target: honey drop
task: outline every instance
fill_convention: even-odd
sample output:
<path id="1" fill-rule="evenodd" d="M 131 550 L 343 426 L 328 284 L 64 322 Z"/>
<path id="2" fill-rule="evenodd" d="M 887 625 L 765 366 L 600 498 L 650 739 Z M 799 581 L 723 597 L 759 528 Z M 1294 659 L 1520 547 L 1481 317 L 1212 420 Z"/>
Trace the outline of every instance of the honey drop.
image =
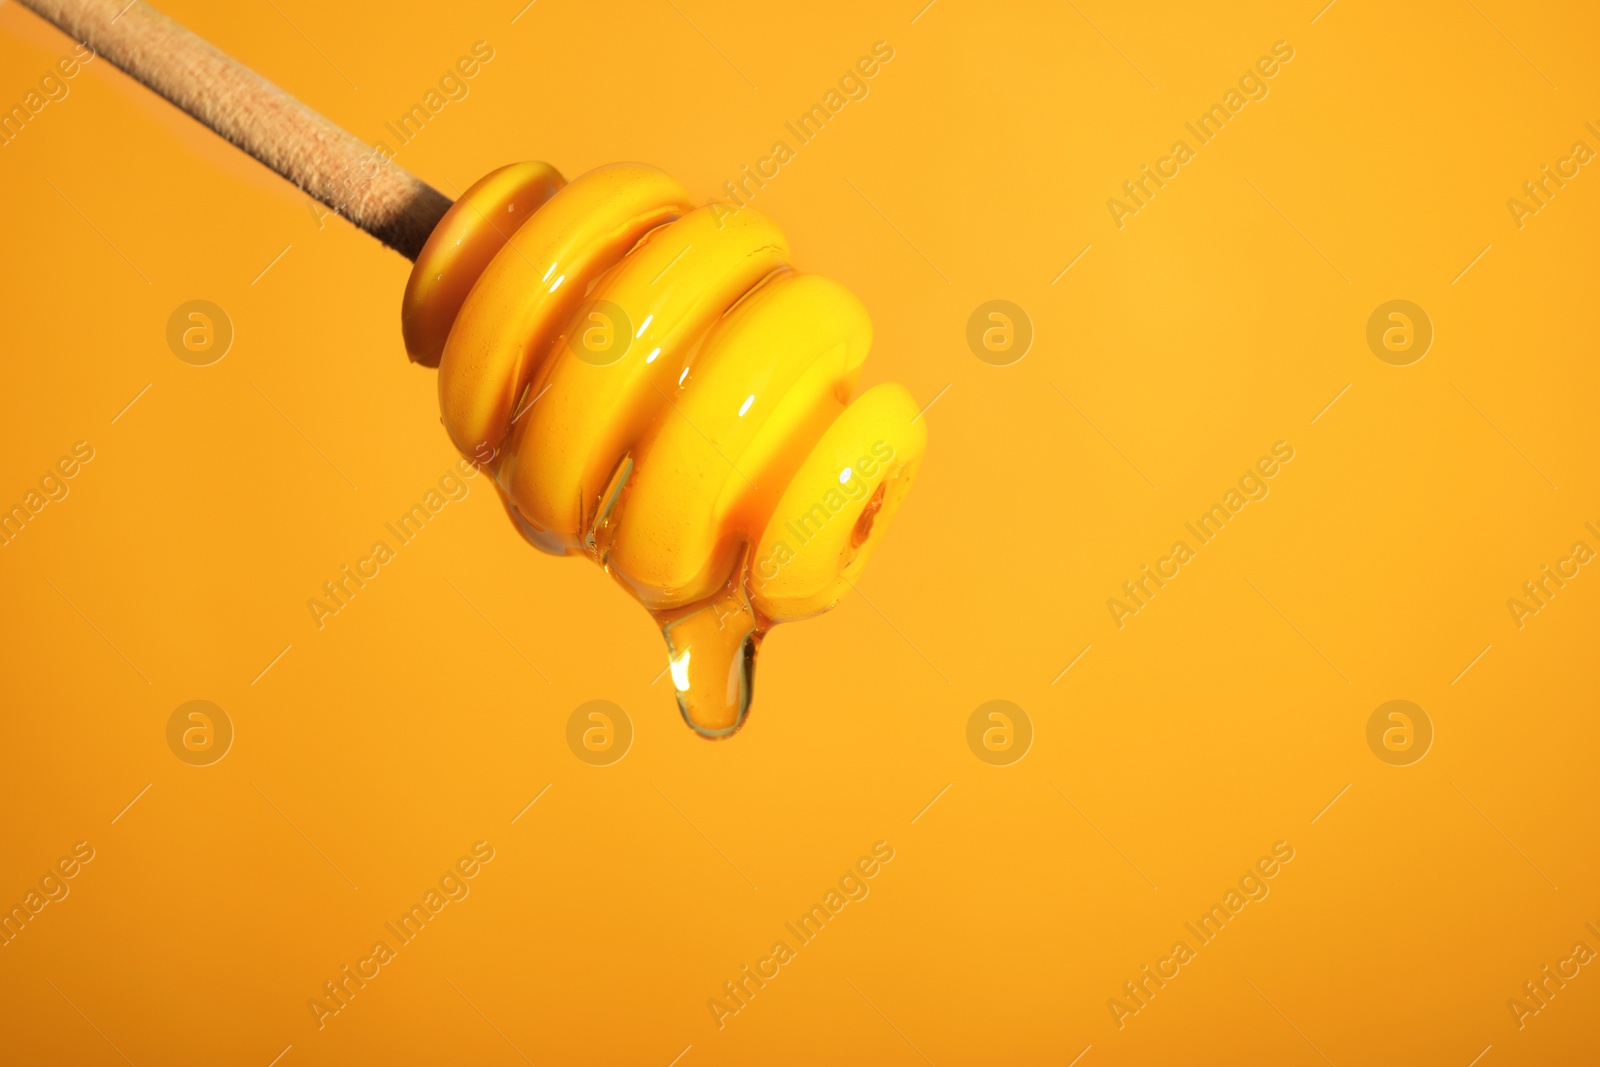
<path id="1" fill-rule="evenodd" d="M 687 724 L 703 737 L 717 739 L 730 736 L 743 725 L 752 701 L 755 664 L 761 643 L 770 625 L 751 605 L 744 579 L 743 565 L 715 595 L 688 607 L 653 613 L 668 646 L 668 667 L 680 712 Z"/>

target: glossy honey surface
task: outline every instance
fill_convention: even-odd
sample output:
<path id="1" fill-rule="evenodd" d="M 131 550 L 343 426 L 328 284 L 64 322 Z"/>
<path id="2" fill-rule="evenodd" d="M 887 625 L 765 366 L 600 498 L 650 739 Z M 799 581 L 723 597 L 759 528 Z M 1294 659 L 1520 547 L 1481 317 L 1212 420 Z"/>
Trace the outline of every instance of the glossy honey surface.
<path id="1" fill-rule="evenodd" d="M 548 553 L 589 555 L 654 613 L 669 647 L 669 666 L 684 719 L 706 737 L 724 737 L 739 729 L 750 707 L 756 651 L 769 626 L 826 612 L 848 591 L 908 489 L 923 456 L 927 433 L 909 392 L 890 382 L 851 398 L 871 342 L 871 324 L 859 301 L 832 281 L 792 269 L 784 237 L 767 218 L 749 206 L 717 203 L 693 209 L 680 185 L 655 168 L 625 163 L 596 169 L 568 184 L 543 162 L 497 169 L 472 186 L 445 216 L 416 262 L 402 304 L 402 327 L 413 361 L 438 366 L 442 422 L 461 453 L 492 472 L 506 509 L 528 541 Z"/>

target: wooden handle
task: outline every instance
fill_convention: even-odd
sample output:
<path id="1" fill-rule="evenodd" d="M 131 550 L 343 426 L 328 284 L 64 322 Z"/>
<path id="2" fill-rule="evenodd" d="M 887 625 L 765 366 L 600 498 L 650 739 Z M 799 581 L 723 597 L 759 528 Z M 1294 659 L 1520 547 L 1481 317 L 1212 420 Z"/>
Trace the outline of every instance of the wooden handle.
<path id="1" fill-rule="evenodd" d="M 386 162 L 369 146 L 141 0 L 19 0 L 23 4 L 291 182 L 412 261 L 452 201 L 393 162 Z"/>

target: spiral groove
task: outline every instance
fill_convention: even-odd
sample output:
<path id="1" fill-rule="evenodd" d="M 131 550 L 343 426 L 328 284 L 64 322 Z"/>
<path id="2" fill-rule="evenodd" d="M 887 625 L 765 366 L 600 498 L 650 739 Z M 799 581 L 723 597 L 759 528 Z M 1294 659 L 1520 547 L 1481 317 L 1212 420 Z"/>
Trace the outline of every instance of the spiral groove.
<path id="1" fill-rule="evenodd" d="M 852 399 L 871 340 L 871 325 L 860 303 L 838 284 L 787 266 L 788 245 L 773 223 L 752 209 L 719 204 L 693 209 L 681 185 L 654 168 L 624 163 L 598 169 L 567 183 L 545 163 L 522 163 L 496 170 L 469 189 L 442 220 L 415 263 L 401 311 L 412 360 L 438 366 L 442 421 L 457 449 L 492 470 L 507 511 L 529 542 L 549 553 L 589 555 L 650 609 L 664 629 L 680 707 L 690 724 L 708 737 L 732 734 L 748 711 L 755 650 L 769 625 L 825 612 L 848 590 L 904 496 L 923 456 L 926 434 L 910 394 L 896 383 L 881 384 Z"/>

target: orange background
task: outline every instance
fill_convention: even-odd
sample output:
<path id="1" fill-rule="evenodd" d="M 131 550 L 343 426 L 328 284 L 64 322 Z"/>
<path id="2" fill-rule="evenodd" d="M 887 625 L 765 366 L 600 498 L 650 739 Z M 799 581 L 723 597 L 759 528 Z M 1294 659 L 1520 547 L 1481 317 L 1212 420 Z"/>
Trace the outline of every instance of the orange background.
<path id="1" fill-rule="evenodd" d="M 620 158 L 658 164 L 708 200 L 882 39 L 896 56 L 754 202 L 787 230 L 797 266 L 837 278 L 865 301 L 878 333 L 864 383 L 899 379 L 932 409 L 924 473 L 860 587 L 828 616 L 772 634 L 748 727 L 728 742 L 701 741 L 677 717 L 651 620 L 596 568 L 525 547 L 480 479 L 320 632 L 304 604 L 451 466 L 431 373 L 406 363 L 396 316 L 408 265 L 99 60 L 0 153 L 5 228 L 0 503 L 9 508 L 80 439 L 95 457 L 0 555 L 4 602 L 0 902 L 19 901 L 81 839 L 96 855 L 0 956 L 6 1062 L 325 1063 L 1027 1063 L 1552 1064 L 1594 1057 L 1600 978 L 1586 966 L 1521 1030 L 1506 1003 L 1600 924 L 1595 758 L 1600 579 L 1587 567 L 1519 630 L 1505 602 L 1600 525 L 1593 306 L 1600 181 L 1589 165 L 1519 230 L 1505 202 L 1600 124 L 1599 19 L 1587 5 L 1426 4 L 1024 5 L 838 3 L 804 9 L 696 0 L 628 5 L 486 3 L 353 5 L 165 0 L 162 9 L 364 139 L 374 140 L 479 39 L 496 55 L 396 161 L 451 195 L 503 162 L 542 157 L 571 175 Z M 1270 488 L 1119 631 L 1105 605 L 1278 440 L 1296 449 Z M 870 888 L 719 1031 L 706 1005 L 879 840 L 895 849 Z M 479 840 L 496 850 L 470 887 L 320 1030 L 307 1004 Z M 1295 58 L 1121 230 L 1105 205 L 1281 39 Z M 1269 887 L 1120 1030 L 1107 1005 L 1280 840 L 1295 850 Z M 18 102 L 72 42 L 14 3 L 0 8 L 0 105 Z M 625 707 L 637 736 L 621 763 L 592 768 L 566 748 L 567 716 L 591 698 Z M 225 307 L 237 334 L 226 359 L 193 368 L 166 348 L 168 314 L 196 297 Z M 967 316 L 996 297 L 1022 305 L 1037 333 L 1026 359 L 994 368 L 966 348 Z M 1367 316 L 1396 297 L 1425 308 L 1437 335 L 1420 363 L 1390 367 L 1366 347 Z M 167 717 L 193 698 L 225 708 L 237 734 L 224 760 L 193 768 L 166 747 Z M 1437 734 L 1420 763 L 1390 767 L 1366 746 L 1367 718 L 1391 698 L 1423 707 Z M 992 698 L 1024 707 L 1036 736 L 1020 763 L 986 766 L 966 746 L 968 716 Z"/>

